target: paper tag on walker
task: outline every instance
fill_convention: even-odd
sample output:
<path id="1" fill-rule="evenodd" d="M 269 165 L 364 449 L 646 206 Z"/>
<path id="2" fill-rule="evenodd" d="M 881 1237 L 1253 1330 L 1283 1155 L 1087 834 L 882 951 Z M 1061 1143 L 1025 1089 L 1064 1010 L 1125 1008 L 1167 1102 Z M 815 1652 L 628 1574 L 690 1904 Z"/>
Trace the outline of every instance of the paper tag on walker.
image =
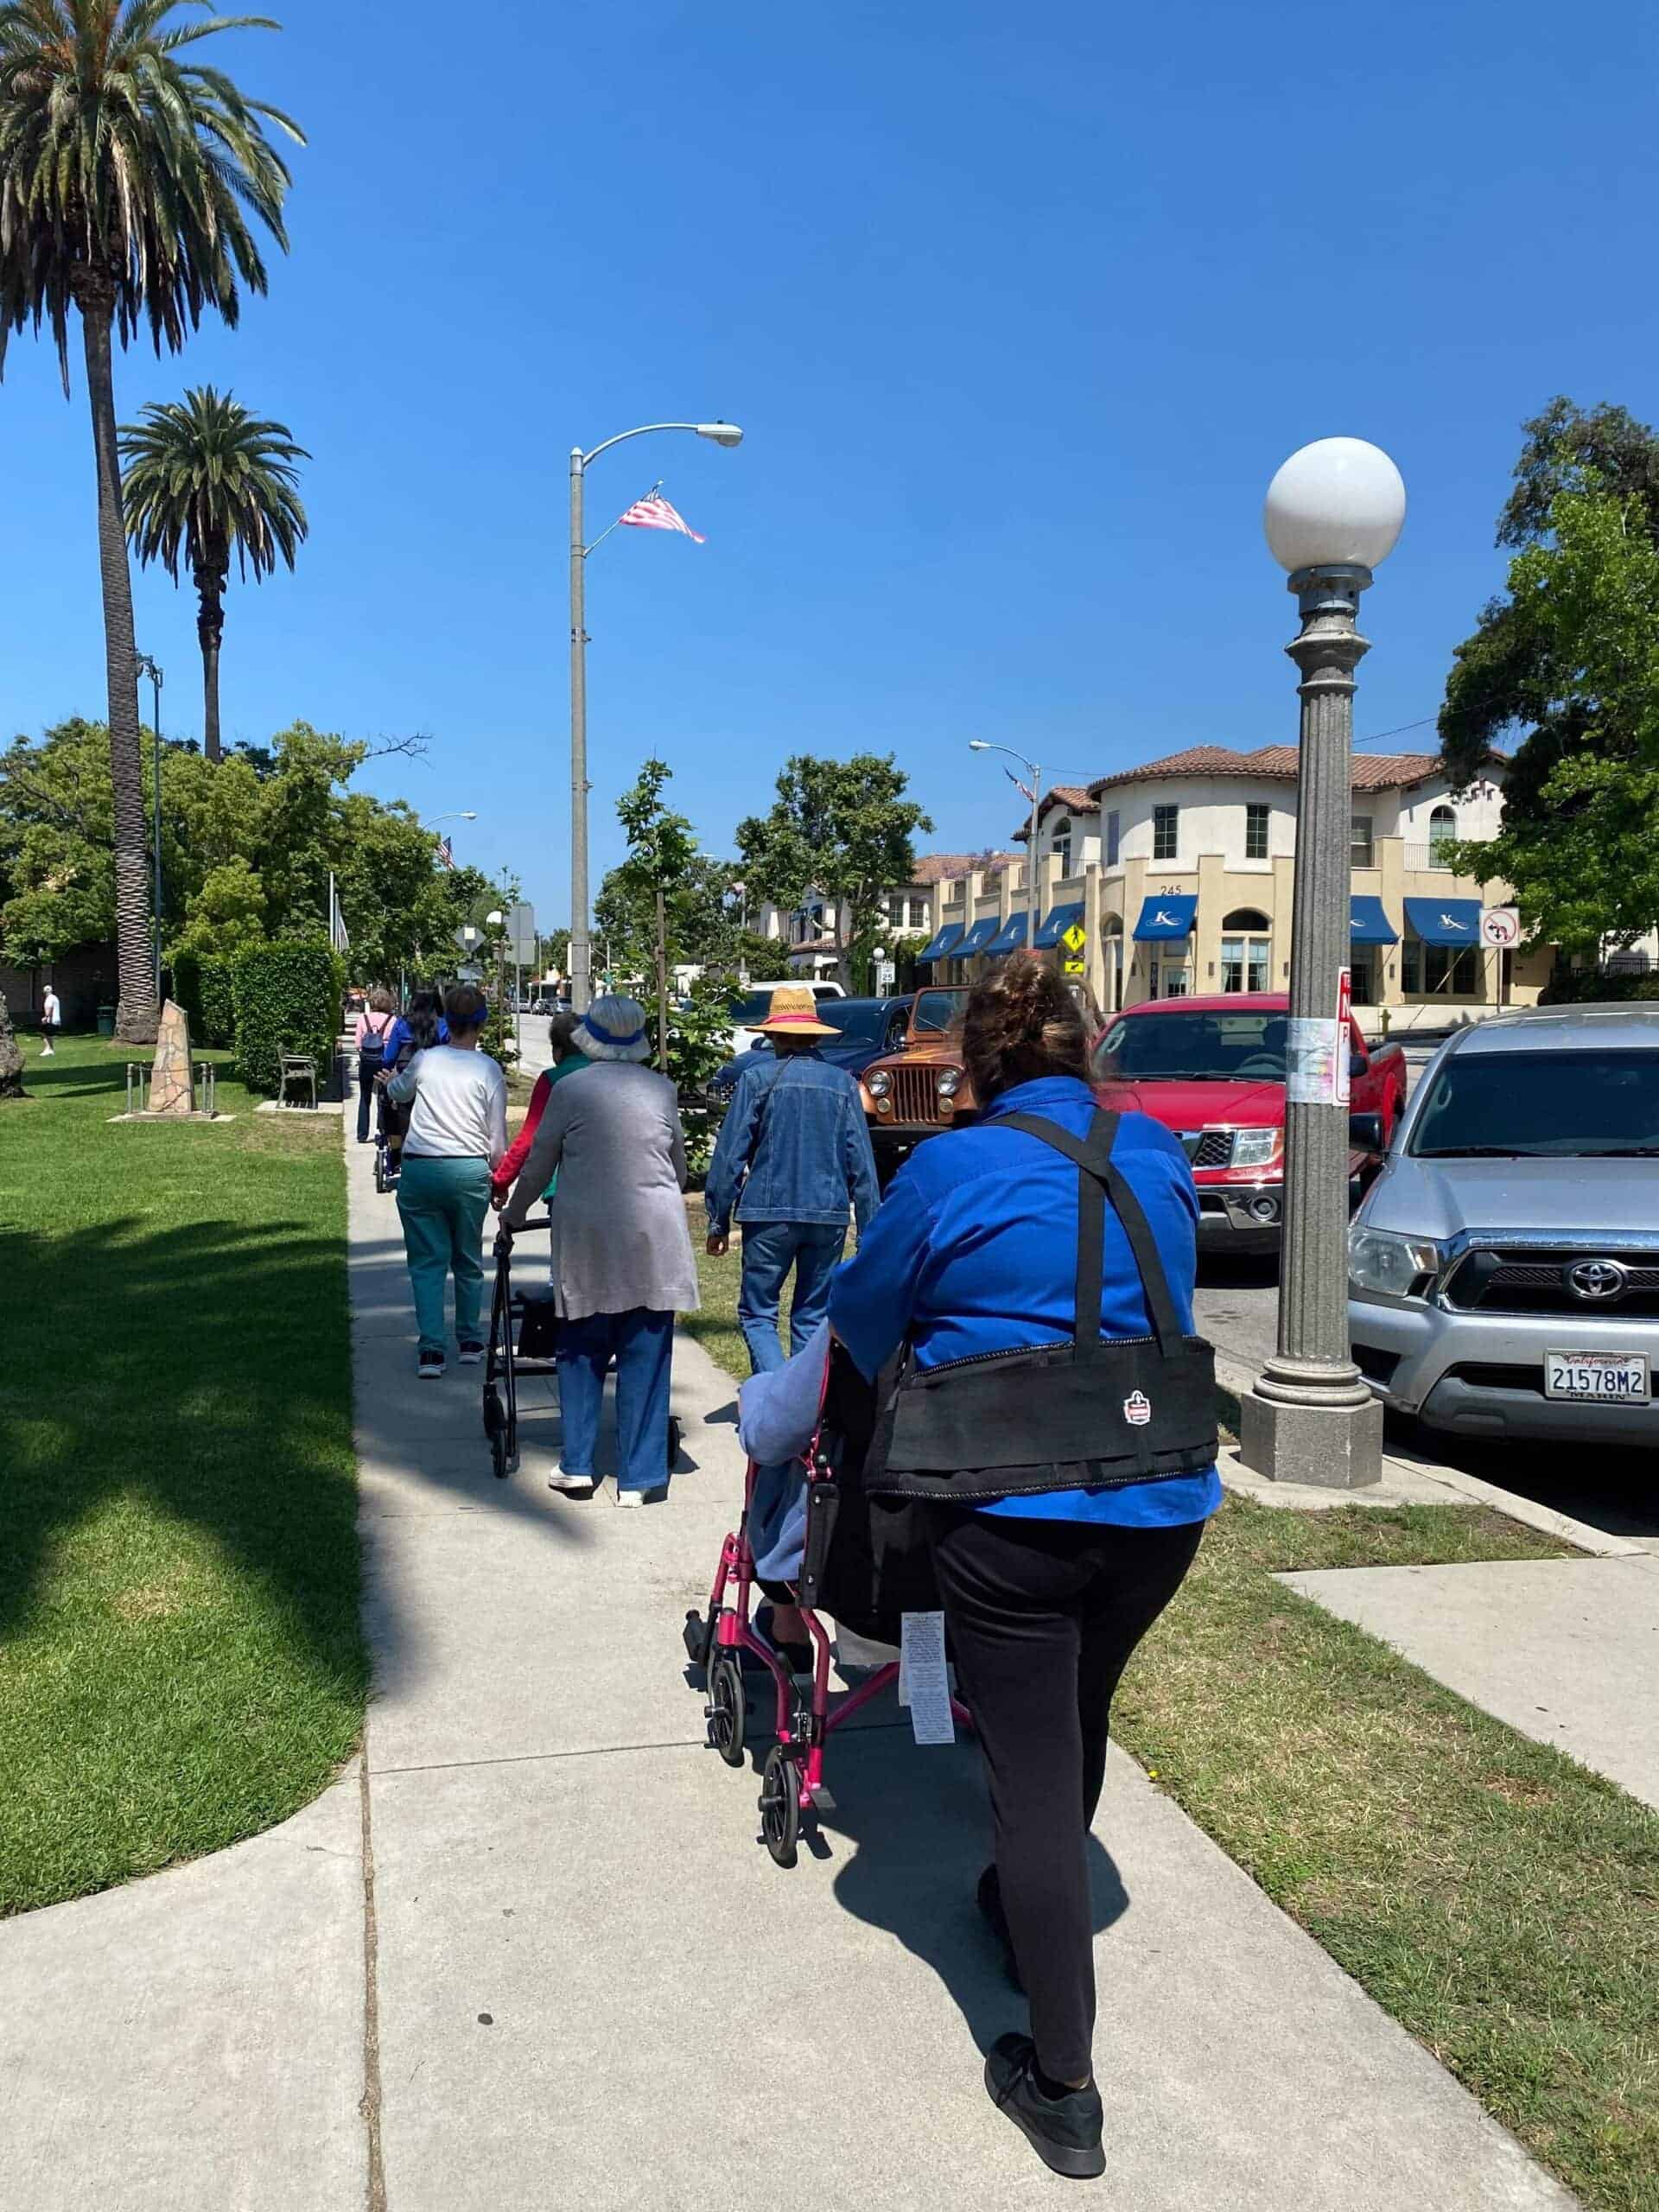
<path id="1" fill-rule="evenodd" d="M 910 1707 L 914 1741 L 920 1745 L 949 1744 L 955 1741 L 945 1654 L 944 1618 L 942 1611 L 903 1613 L 899 1691 L 900 1700 Z"/>

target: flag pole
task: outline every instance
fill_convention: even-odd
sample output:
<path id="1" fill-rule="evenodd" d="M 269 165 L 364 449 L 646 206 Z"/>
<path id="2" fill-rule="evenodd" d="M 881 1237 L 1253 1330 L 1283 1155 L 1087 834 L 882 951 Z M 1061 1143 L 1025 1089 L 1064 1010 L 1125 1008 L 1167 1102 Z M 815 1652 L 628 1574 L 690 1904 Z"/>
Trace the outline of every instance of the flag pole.
<path id="1" fill-rule="evenodd" d="M 622 517 L 619 517 L 589 544 L 585 548 L 585 553 L 589 556 L 621 524 Z M 662 489 L 665 480 L 658 480 L 641 498 L 641 501 L 651 498 Z M 630 504 L 639 505 L 640 500 Z"/>

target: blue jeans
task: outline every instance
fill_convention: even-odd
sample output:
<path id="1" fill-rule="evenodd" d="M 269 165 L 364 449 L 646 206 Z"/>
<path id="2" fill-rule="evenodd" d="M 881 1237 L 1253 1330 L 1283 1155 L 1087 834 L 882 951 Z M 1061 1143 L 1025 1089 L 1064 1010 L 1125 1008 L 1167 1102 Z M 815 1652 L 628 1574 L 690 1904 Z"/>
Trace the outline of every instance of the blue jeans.
<path id="1" fill-rule="evenodd" d="M 791 1319 L 791 1353 L 800 1352 L 826 1315 L 833 1274 L 844 1255 L 846 1227 L 780 1221 L 744 1224 L 737 1315 L 754 1372 L 770 1372 L 786 1363 L 778 1327 L 782 1290 L 792 1266 L 796 1274 Z"/>
<path id="2" fill-rule="evenodd" d="M 613 1360 L 616 1368 L 617 1484 L 621 1490 L 650 1491 L 665 1488 L 669 1481 L 668 1430 L 673 1313 L 639 1308 L 559 1321 L 556 1353 L 563 1433 L 561 1463 L 563 1471 L 578 1476 L 594 1474 L 605 1377 Z"/>
<path id="3" fill-rule="evenodd" d="M 480 1314 L 483 1274 L 481 1251 L 483 1222 L 489 1207 L 490 1174 L 486 1158 L 409 1156 L 405 1157 L 397 1198 L 404 1230 L 421 1350 L 442 1352 L 445 1347 L 445 1290 L 447 1276 L 454 1271 L 456 1336 L 461 1344 L 484 1341 Z"/>

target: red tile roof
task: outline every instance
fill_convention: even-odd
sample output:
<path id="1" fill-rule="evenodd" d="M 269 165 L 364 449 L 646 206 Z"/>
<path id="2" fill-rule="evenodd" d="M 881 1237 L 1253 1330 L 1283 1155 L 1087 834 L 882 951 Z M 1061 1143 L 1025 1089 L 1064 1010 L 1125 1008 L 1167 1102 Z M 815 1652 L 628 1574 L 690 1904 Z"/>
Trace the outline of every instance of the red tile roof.
<path id="1" fill-rule="evenodd" d="M 918 856 L 911 881 L 916 887 L 929 887 L 939 881 L 964 875 L 975 870 L 994 871 L 1020 858 L 1018 855 L 996 851 L 983 851 L 972 854 L 933 854 Z"/>
<path id="2" fill-rule="evenodd" d="M 1199 745 L 1095 780 L 1090 787 L 1090 793 L 1141 780 L 1186 776 L 1230 775 L 1294 782 L 1299 775 L 1300 749 L 1289 745 L 1268 746 L 1249 753 L 1217 745 Z M 1427 779 L 1442 767 L 1440 755 L 1432 753 L 1357 753 L 1353 754 L 1351 781 L 1354 790 L 1376 791 L 1409 787 Z"/>

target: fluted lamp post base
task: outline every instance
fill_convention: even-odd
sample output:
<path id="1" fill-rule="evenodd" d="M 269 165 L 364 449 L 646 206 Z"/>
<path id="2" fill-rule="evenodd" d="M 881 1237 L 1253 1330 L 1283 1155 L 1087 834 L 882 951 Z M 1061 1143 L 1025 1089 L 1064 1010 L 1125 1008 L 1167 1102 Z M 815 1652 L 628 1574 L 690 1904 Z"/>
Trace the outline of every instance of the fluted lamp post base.
<path id="1" fill-rule="evenodd" d="M 1268 1362 L 1253 1391 L 1241 1400 L 1240 1456 L 1246 1466 L 1274 1481 L 1342 1490 L 1358 1490 L 1381 1481 L 1384 1410 L 1351 1367 L 1344 1371 L 1281 1358 Z"/>

